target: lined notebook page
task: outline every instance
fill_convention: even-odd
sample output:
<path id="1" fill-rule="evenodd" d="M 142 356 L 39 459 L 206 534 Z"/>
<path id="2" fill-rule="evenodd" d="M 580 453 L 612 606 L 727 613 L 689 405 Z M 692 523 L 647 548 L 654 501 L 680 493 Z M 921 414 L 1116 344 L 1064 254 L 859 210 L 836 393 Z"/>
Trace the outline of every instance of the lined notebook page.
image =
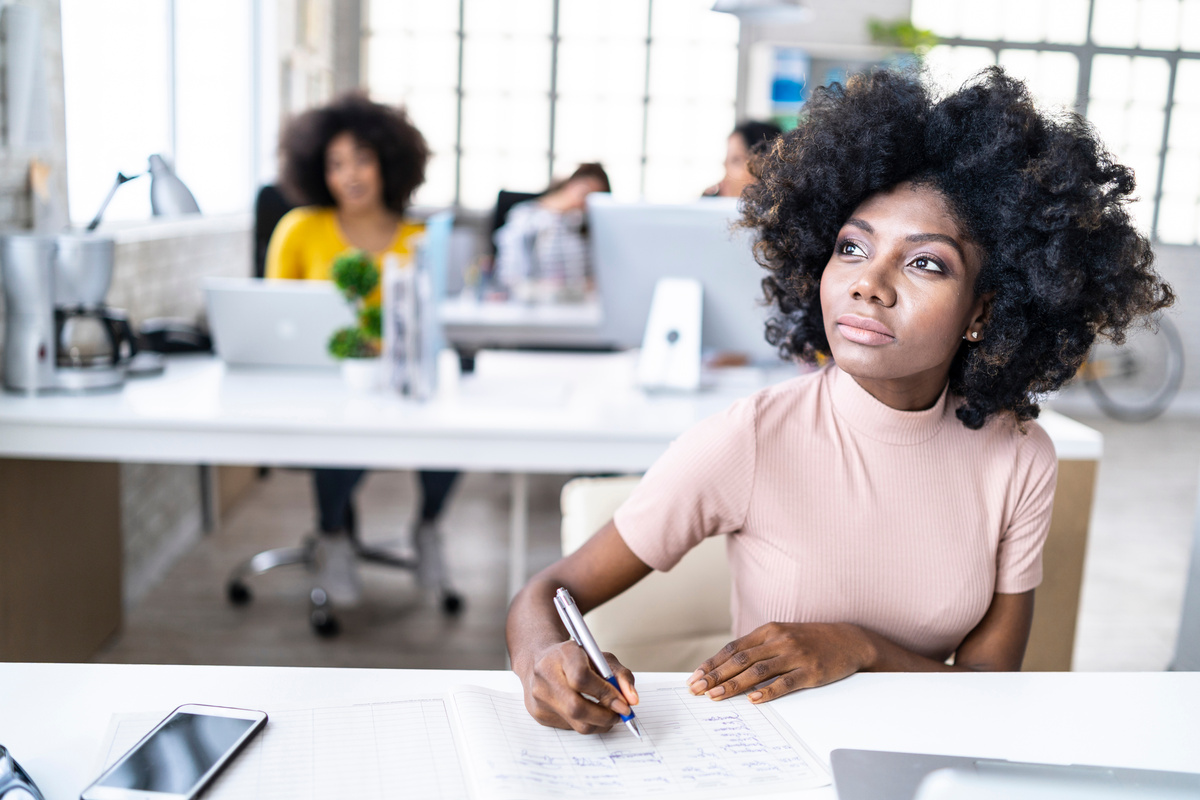
<path id="1" fill-rule="evenodd" d="M 767 706 L 755 706 L 742 696 L 719 702 L 692 696 L 685 687 L 639 687 L 640 702 L 635 710 L 645 737 L 640 742 L 622 724 L 605 734 L 588 736 L 541 726 L 526 712 L 521 695 L 470 687 L 457 688 L 450 694 L 475 796 L 492 800 L 581 797 L 597 800 L 604 798 L 653 797 L 730 798 L 825 786 L 830 780 L 822 765 Z"/>
<path id="2" fill-rule="evenodd" d="M 271 713 L 267 725 L 231 763 L 203 796 L 207 800 L 323 800 L 334 798 L 377 799 L 403 797 L 459 800 L 468 796 L 445 705 L 441 698 Z M 106 741 L 102 769 L 108 767 L 167 715 L 163 714 L 116 715 Z"/>

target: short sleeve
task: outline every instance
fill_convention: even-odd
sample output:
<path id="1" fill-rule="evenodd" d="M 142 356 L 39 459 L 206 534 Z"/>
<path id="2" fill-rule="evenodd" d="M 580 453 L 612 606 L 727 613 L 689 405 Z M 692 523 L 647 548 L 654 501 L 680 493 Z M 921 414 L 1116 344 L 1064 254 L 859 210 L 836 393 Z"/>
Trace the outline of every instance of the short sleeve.
<path id="1" fill-rule="evenodd" d="M 308 217 L 304 209 L 294 209 L 284 216 L 274 230 L 269 241 L 266 258 L 265 277 L 275 279 L 303 279 L 307 277 L 303 265 L 303 249 L 305 245 L 302 222 Z"/>
<path id="2" fill-rule="evenodd" d="M 677 439 L 649 470 L 632 494 L 614 515 L 615 526 L 630 549 L 646 564 L 661 571 L 669 570 L 693 547 L 709 536 L 736 532 L 742 528 L 748 512 L 755 477 L 757 396 L 736 402 L 730 408 L 699 423 Z"/>
<path id="3" fill-rule="evenodd" d="M 1042 553 L 1050 525 L 1057 475 L 1057 457 L 1050 436 L 1039 426 L 1032 422 L 1018 447 L 1016 470 L 1014 474 L 1013 496 L 1016 501 L 1009 525 L 1000 538 L 997 557 L 996 593 L 1019 594 L 1036 588 L 1042 582 Z"/>

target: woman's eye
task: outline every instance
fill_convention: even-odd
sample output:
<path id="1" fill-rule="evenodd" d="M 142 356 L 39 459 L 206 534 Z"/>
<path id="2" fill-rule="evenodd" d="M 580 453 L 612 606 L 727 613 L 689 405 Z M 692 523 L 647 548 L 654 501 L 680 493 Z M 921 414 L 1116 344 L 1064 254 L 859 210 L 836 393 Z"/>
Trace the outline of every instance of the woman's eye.
<path id="1" fill-rule="evenodd" d="M 845 255 L 865 255 L 864 250 L 853 242 L 845 241 L 838 245 L 838 253 Z"/>
<path id="2" fill-rule="evenodd" d="M 942 273 L 946 272 L 944 266 L 938 262 L 930 258 L 922 256 L 915 259 L 911 262 L 913 266 L 919 269 L 929 271 Z"/>

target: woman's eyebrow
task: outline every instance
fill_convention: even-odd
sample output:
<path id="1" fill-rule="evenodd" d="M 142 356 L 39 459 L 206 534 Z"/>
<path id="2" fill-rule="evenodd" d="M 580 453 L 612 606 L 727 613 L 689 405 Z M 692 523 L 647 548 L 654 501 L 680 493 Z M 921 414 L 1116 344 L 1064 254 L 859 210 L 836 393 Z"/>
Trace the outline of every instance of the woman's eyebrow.
<path id="1" fill-rule="evenodd" d="M 966 260 L 965 252 L 959 242 L 954 238 L 945 234 L 933 233 L 923 233 L 910 235 L 906 237 L 906 241 L 915 243 L 934 242 L 940 242 L 953 247 L 964 261 Z"/>
<path id="2" fill-rule="evenodd" d="M 855 218 L 853 217 L 845 221 L 845 225 L 850 225 L 859 228 L 865 232 L 873 235 L 875 232 L 874 228 L 866 221 L 860 218 Z"/>

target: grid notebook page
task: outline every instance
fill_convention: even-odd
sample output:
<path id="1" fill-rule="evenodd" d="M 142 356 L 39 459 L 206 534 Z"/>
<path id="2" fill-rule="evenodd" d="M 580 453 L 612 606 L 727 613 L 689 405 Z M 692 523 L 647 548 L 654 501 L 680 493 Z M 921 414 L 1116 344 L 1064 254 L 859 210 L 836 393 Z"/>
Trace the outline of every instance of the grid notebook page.
<path id="1" fill-rule="evenodd" d="M 207 800 L 328 800 L 333 797 L 366 800 L 402 797 L 459 800 L 468 796 L 444 701 L 439 698 L 343 707 L 272 712 L 265 728 L 234 759 L 203 796 Z M 103 768 L 113 764 L 166 714 L 115 716 L 105 743 Z"/>
<path id="2" fill-rule="evenodd" d="M 723 798 L 791 791 L 828 785 L 828 774 L 806 747 L 767 706 L 755 706 L 742 696 L 719 702 L 691 695 L 685 687 L 659 686 L 639 689 L 640 702 L 635 710 L 645 738 L 639 742 L 622 724 L 605 734 L 589 736 L 542 726 L 530 717 L 520 695 L 469 687 L 458 688 L 450 694 L 475 796 L 488 800 L 581 797 L 597 800 L 604 798 L 653 797 Z"/>

